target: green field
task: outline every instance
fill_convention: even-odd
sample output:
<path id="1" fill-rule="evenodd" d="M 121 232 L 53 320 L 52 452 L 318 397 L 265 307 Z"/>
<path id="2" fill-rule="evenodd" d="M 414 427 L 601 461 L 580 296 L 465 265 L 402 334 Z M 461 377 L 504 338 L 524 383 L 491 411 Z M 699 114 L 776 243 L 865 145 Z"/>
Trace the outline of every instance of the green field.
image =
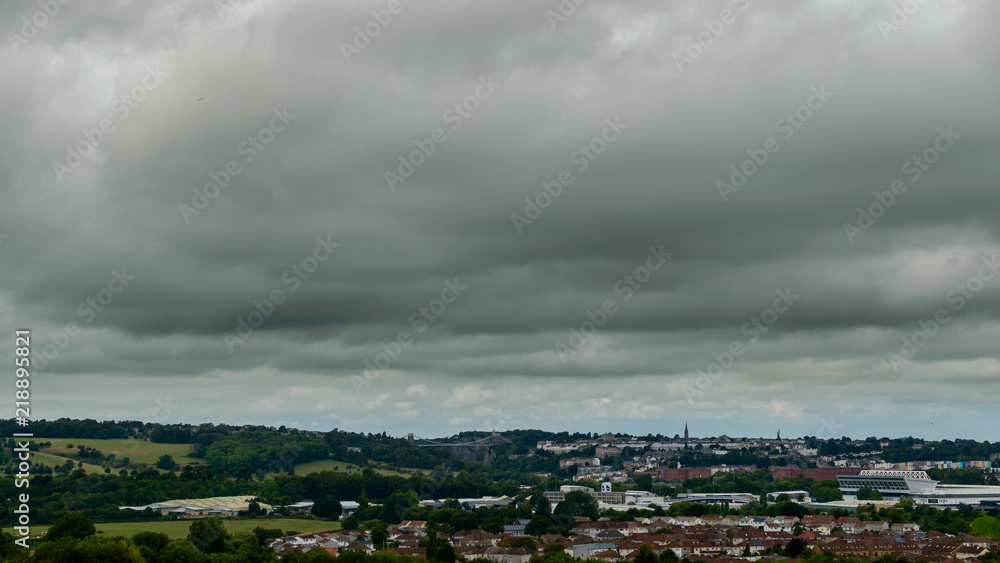
<path id="1" fill-rule="evenodd" d="M 199 459 L 186 456 L 190 451 L 190 444 L 165 444 L 133 439 L 86 439 L 64 438 L 33 438 L 37 442 L 51 442 L 52 446 L 40 449 L 42 453 L 58 456 L 77 452 L 76 446 L 81 445 L 99 450 L 103 455 L 114 454 L 119 460 L 123 457 L 128 457 L 132 463 L 155 464 L 159 457 L 165 454 L 170 455 L 180 466 L 203 463 Z M 68 448 L 66 444 L 72 444 L 73 448 Z"/>
<path id="2" fill-rule="evenodd" d="M 339 522 L 284 518 L 258 518 L 254 519 L 223 519 L 228 530 L 232 533 L 251 530 L 256 527 L 270 528 L 278 528 L 285 532 L 290 531 L 295 531 L 301 534 L 334 530 L 340 527 Z M 173 520 L 157 522 L 98 523 L 94 524 L 99 533 L 106 536 L 121 536 L 130 537 L 140 532 L 147 531 L 163 533 L 172 539 L 186 538 L 192 520 Z M 45 533 L 49 526 L 31 526 L 32 535 L 41 535 Z M 13 533 L 13 528 L 4 528 L 4 532 Z"/>
<path id="3" fill-rule="evenodd" d="M 49 467 L 53 467 L 63 465 L 68 458 L 37 452 L 33 452 L 31 456 L 32 462 Z M 104 470 L 102 467 L 84 462 L 83 468 L 86 472 L 103 474 Z M 77 460 L 70 460 L 74 462 L 74 469 L 76 469 Z"/>
<path id="4" fill-rule="evenodd" d="M 323 471 L 337 471 L 350 474 L 356 473 L 360 473 L 363 468 L 351 463 L 329 459 L 324 460 L 318 460 L 300 464 L 295 466 L 295 474 L 302 476 Z M 392 469 L 387 469 L 372 467 L 376 472 L 383 475 L 408 476 L 423 473 L 425 470 L 417 469 L 406 469 L 402 470 Z"/>

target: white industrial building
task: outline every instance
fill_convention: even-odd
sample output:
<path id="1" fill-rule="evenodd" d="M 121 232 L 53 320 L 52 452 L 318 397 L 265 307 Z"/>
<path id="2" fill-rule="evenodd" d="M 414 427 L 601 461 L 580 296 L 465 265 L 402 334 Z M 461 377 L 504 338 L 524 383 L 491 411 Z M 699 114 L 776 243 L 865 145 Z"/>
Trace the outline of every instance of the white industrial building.
<path id="1" fill-rule="evenodd" d="M 878 470 L 863 470 L 857 475 L 837 476 L 840 488 L 846 500 L 856 500 L 858 489 L 865 488 L 876 490 L 886 499 L 892 499 L 906 497 L 912 498 L 916 503 L 942 507 L 966 505 L 975 506 L 1000 506 L 1000 486 L 944 484 L 934 480 L 924 471 Z"/>

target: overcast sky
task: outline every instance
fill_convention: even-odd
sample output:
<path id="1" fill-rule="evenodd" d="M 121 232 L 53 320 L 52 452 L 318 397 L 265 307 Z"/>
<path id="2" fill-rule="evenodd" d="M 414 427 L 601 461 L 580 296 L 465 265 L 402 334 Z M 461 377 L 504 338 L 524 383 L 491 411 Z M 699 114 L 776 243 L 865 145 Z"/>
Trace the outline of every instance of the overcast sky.
<path id="1" fill-rule="evenodd" d="M 906 436 L 1000 440 L 1000 274 L 1000 63 L 1000 4 L 990 1 L 885 2 L 744 0 L 709 2 L 508 0 L 490 3 L 435 0 L 118 2 L 56 4 L 4 3 L 0 8 L 2 92 L 0 171 L 0 319 L 6 335 L 0 357 L 13 359 L 13 330 L 31 328 L 33 353 L 32 418 L 81 417 L 195 423 L 207 421 L 441 436 L 464 430 L 516 429 L 681 434 L 686 419 L 695 436 Z"/>

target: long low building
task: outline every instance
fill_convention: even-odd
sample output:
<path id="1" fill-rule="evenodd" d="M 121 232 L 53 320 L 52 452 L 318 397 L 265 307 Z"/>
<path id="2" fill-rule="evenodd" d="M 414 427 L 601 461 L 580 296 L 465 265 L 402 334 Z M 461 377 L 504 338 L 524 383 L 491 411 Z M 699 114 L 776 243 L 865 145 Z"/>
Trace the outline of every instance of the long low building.
<path id="1" fill-rule="evenodd" d="M 805 469 L 794 467 L 770 467 L 769 470 L 775 480 L 788 479 L 793 479 L 797 477 L 801 477 L 818 481 L 839 478 L 839 476 L 854 475 L 864 470 L 862 468 L 854 467 L 839 467 L 811 468 Z"/>
<path id="2" fill-rule="evenodd" d="M 506 506 L 515 501 L 514 497 L 504 495 L 499 497 L 491 496 L 486 496 L 474 498 L 462 498 L 452 499 L 459 503 L 462 507 L 472 510 L 482 507 L 487 507 L 496 508 Z M 420 507 L 439 509 L 443 507 L 448 499 L 425 499 L 418 502 Z"/>
<path id="3" fill-rule="evenodd" d="M 839 486 L 847 501 L 856 499 L 858 491 L 863 488 L 875 489 L 886 499 L 912 498 L 916 503 L 942 507 L 966 505 L 987 507 L 992 506 L 1000 506 L 1000 486 L 944 484 L 932 479 L 925 471 L 881 470 L 865 470 L 855 475 L 837 475 Z"/>
<path id="4" fill-rule="evenodd" d="M 755 495 L 744 493 L 690 493 L 677 495 L 673 500 L 676 502 L 690 502 L 704 504 L 727 504 L 734 508 L 738 508 L 752 502 L 758 501 L 759 497 Z"/>
<path id="5" fill-rule="evenodd" d="M 120 506 L 118 510 L 127 510 L 142 511 L 148 508 L 164 516 L 180 516 L 185 518 L 222 517 L 230 517 L 237 516 L 239 511 L 248 509 L 254 497 L 244 495 L 240 496 L 217 497 L 194 499 L 185 499 L 165 501 L 141 506 Z M 270 504 L 259 503 L 260 507 L 269 514 L 273 508 Z"/>

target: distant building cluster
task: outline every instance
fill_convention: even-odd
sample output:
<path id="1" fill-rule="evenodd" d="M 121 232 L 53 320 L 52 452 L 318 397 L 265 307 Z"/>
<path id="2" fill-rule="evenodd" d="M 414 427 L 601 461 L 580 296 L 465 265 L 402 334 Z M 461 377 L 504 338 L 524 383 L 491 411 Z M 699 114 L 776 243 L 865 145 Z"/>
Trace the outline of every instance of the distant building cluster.
<path id="1" fill-rule="evenodd" d="M 660 468 L 660 476 L 667 481 L 682 481 L 694 478 L 708 479 L 718 473 L 726 474 L 744 472 L 753 472 L 758 468 L 754 465 L 717 465 L 708 467 L 670 468 Z"/>
<path id="2" fill-rule="evenodd" d="M 614 504 L 625 504 L 625 491 L 612 491 L 608 490 L 596 491 L 588 487 L 583 486 L 565 485 L 560 487 L 560 491 L 547 491 L 543 493 L 547 500 L 552 504 L 556 504 L 564 500 L 567 494 L 574 491 L 582 491 L 594 497 L 599 503 Z"/>
<path id="3" fill-rule="evenodd" d="M 590 437 L 570 443 L 538 442 L 537 449 L 563 455 L 572 452 L 593 452 L 593 457 L 579 455 L 559 460 L 559 469 L 571 474 L 574 481 L 591 479 L 607 483 L 630 483 L 642 476 L 651 478 L 654 486 L 674 486 L 692 479 L 712 480 L 718 474 L 750 473 L 765 468 L 776 481 L 800 478 L 822 481 L 838 480 L 847 499 L 857 502 L 852 493 L 858 489 L 843 485 L 855 482 L 846 479 L 871 470 L 924 471 L 931 469 L 975 469 L 990 473 L 1000 472 L 997 461 L 998 455 L 991 455 L 990 460 L 887 462 L 882 459 L 883 451 L 894 443 L 888 440 L 839 440 L 841 452 L 821 456 L 817 438 L 782 438 L 779 430 L 774 438 L 734 438 L 724 435 L 708 438 L 693 437 L 686 423 L 682 433 L 671 438 L 646 441 L 630 436 L 606 434 L 599 437 Z M 895 492 L 903 491 L 921 503 L 943 506 L 965 504 L 990 507 L 995 504 L 996 489 L 986 485 L 939 485 L 928 490 L 915 487 L 913 480 L 908 484 L 880 482 L 882 495 L 896 498 Z M 770 466 L 722 464 L 695 467 L 678 465 L 684 453 L 696 452 L 699 456 L 699 465 L 704 465 L 704 456 L 724 455 L 742 450 L 753 451 L 757 459 L 767 457 Z M 654 505 L 668 506 L 672 499 L 638 494 L 622 500 L 617 496 L 603 495 L 600 500 L 603 507 Z M 720 498 L 718 502 L 741 504 L 742 498 Z M 551 499 L 561 499 L 564 493 L 550 492 Z M 913 443 L 912 449 L 921 450 L 923 443 Z M 709 498 L 698 497 L 697 502 L 712 502 Z M 621 458 L 610 465 L 607 458 Z M 671 461 L 667 467 L 668 457 L 682 456 Z"/>
<path id="4" fill-rule="evenodd" d="M 990 470 L 994 469 L 992 461 L 988 460 L 958 461 L 919 461 L 899 463 L 878 462 L 871 465 L 872 469 L 889 469 L 913 471 L 915 470 L 942 469 L 956 469 L 973 468 L 985 470 Z"/>
<path id="5" fill-rule="evenodd" d="M 536 550 L 499 546 L 502 539 L 524 535 L 525 520 L 506 526 L 502 535 L 479 530 L 464 530 L 451 535 L 438 535 L 439 541 L 450 543 L 459 558 L 470 560 L 483 557 L 494 563 L 527 563 L 531 557 L 543 555 L 543 546 L 556 543 L 573 559 L 596 559 L 609 563 L 626 562 L 634 558 L 641 546 L 647 545 L 657 554 L 670 550 L 678 557 L 712 557 L 754 561 L 764 559 L 769 549 L 786 546 L 796 536 L 816 552 L 832 552 L 835 556 L 873 559 L 886 555 L 942 563 L 975 559 L 997 547 L 997 540 L 969 534 L 952 536 L 936 531 L 922 531 L 917 524 L 893 524 L 883 521 L 863 521 L 856 517 L 836 517 L 827 515 L 791 516 L 690 516 L 638 518 L 628 521 L 577 521 L 573 536 L 545 535 Z M 371 553 L 376 551 L 369 531 L 356 531 L 297 535 L 272 540 L 269 544 L 279 556 L 289 553 L 322 550 L 334 555 L 353 550 Z M 388 529 L 388 552 L 424 557 L 427 551 L 419 544 L 427 535 L 427 522 L 405 521 Z"/>
<path id="6" fill-rule="evenodd" d="M 571 467 L 593 467 L 600 466 L 601 462 L 599 457 L 591 457 L 587 458 L 583 457 L 576 457 L 574 458 L 568 458 L 559 460 L 559 469 L 565 469 Z"/>

